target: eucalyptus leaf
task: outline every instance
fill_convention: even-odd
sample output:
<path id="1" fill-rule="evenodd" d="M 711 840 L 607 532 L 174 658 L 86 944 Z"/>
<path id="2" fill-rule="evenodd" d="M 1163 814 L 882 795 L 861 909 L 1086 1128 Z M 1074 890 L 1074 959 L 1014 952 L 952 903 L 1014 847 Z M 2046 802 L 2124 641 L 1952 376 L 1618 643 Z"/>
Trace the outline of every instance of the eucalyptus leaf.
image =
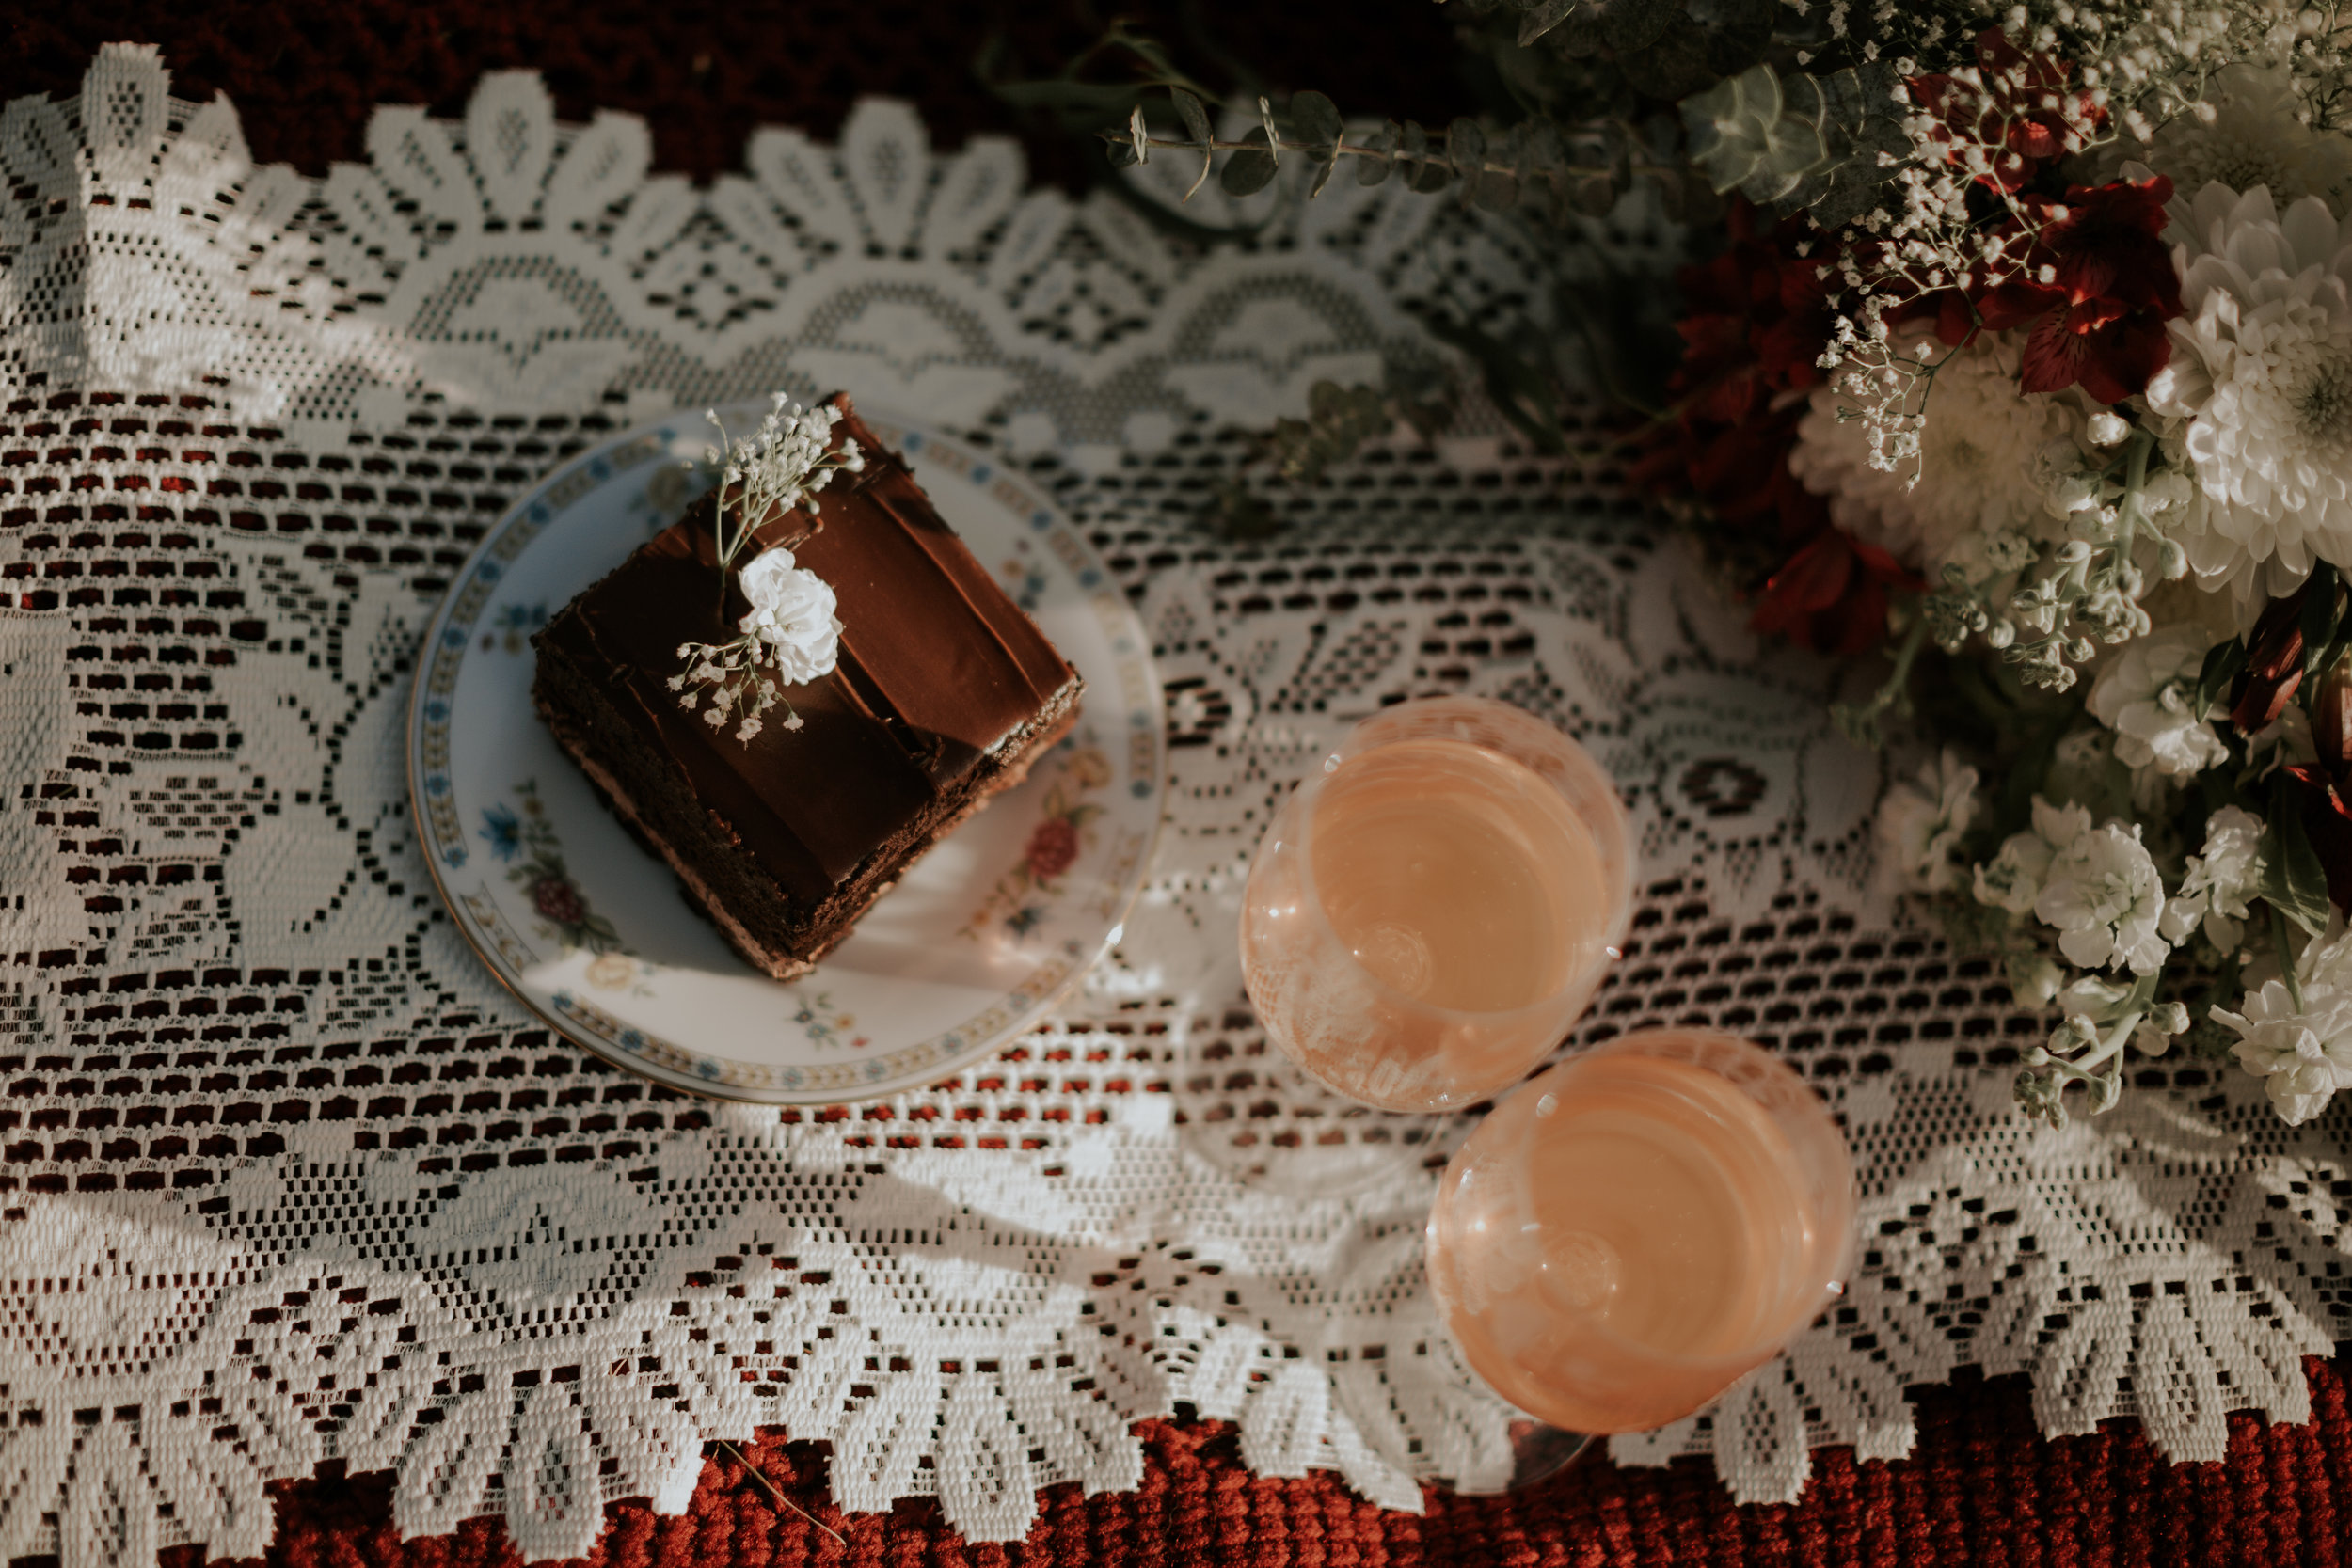
<path id="1" fill-rule="evenodd" d="M 2328 928 L 2330 907 L 2325 867 L 2309 838 L 2302 819 L 2297 783 L 2282 769 L 2274 779 L 2271 794 L 2269 822 L 2259 851 L 2263 862 L 2261 895 L 2289 920 L 2315 938 Z"/>
<path id="2" fill-rule="evenodd" d="M 1337 145 L 1343 132 L 1343 121 L 1333 102 L 1324 94 L 1311 90 L 1295 93 L 1289 102 L 1289 115 L 1299 141 L 1310 150 Z"/>
<path id="3" fill-rule="evenodd" d="M 1473 179 L 1483 167 L 1486 145 L 1484 132 L 1475 120 L 1466 117 L 1455 119 L 1447 129 L 1446 158 L 1455 174 L 1465 179 Z"/>
<path id="4" fill-rule="evenodd" d="M 1533 43 L 1555 27 L 1576 8 L 1580 0 L 1542 0 L 1525 11 L 1517 39 L 1518 44 L 1523 48 Z"/>
<path id="5" fill-rule="evenodd" d="M 1195 143 L 1204 143 L 1214 139 L 1211 122 L 1204 105 L 1197 96 L 1182 88 L 1170 88 L 1170 95 L 1187 135 Z"/>
<path id="6" fill-rule="evenodd" d="M 1518 204 L 1518 181 L 1515 175 L 1506 170 L 1482 170 L 1469 182 L 1469 193 L 1473 203 L 1484 210 L 1499 212 L 1508 211 Z"/>
<path id="7" fill-rule="evenodd" d="M 1600 53 L 1606 46 L 1602 23 L 1597 11 L 1589 7 L 1574 12 L 1549 38 L 1549 46 L 1560 54 L 1573 59 L 1586 59 Z"/>
<path id="8" fill-rule="evenodd" d="M 1274 154 L 1265 148 L 1266 135 L 1263 128 L 1253 128 L 1243 140 L 1256 144 L 1232 152 L 1220 174 L 1220 186 L 1227 195 L 1240 198 L 1255 194 L 1270 183 L 1278 173 Z"/>
<path id="9" fill-rule="evenodd" d="M 1785 11 L 1780 0 L 1689 0 L 1688 14 L 1703 29 L 1705 40 L 1705 64 L 1711 72 L 1726 76 L 1737 74 L 1762 61 L 1772 43 L 1775 21 Z"/>
<path id="10" fill-rule="evenodd" d="M 1392 166 L 1391 156 L 1357 158 L 1357 177 L 1359 185 L 1368 187 L 1379 185 L 1389 177 Z M 1403 128 L 1394 121 L 1389 121 L 1371 144 L 1380 151 L 1393 156 L 1400 143 Z"/>
<path id="11" fill-rule="evenodd" d="M 1663 101 L 1677 101 L 1714 83 L 1720 77 L 1707 63 L 1707 33 L 1687 16 L 1675 15 L 1655 42 L 1619 56 L 1618 65 L 1626 80 L 1639 94 Z"/>
<path id="12" fill-rule="evenodd" d="M 1572 180 L 1566 189 L 1566 200 L 1575 211 L 1588 217 L 1604 218 L 1613 210 L 1621 193 L 1615 182 L 1604 175 L 1585 174 Z"/>
<path id="13" fill-rule="evenodd" d="M 1523 170 L 1548 170 L 1556 168 L 1567 161 L 1567 150 L 1559 127 L 1549 116 L 1534 118 L 1523 122 L 1518 144 L 1518 165 Z"/>
<path id="14" fill-rule="evenodd" d="M 1452 181 L 1451 171 L 1441 153 L 1432 142 L 1425 129 L 1409 119 L 1405 125 L 1400 155 L 1407 162 L 1406 173 L 1408 188 L 1425 194 L 1443 190 Z"/>
<path id="15" fill-rule="evenodd" d="M 1678 19 L 1681 8 L 1672 0 L 1609 0 L 1600 16 L 1602 38 L 1607 46 L 1622 55 L 1652 46 Z"/>

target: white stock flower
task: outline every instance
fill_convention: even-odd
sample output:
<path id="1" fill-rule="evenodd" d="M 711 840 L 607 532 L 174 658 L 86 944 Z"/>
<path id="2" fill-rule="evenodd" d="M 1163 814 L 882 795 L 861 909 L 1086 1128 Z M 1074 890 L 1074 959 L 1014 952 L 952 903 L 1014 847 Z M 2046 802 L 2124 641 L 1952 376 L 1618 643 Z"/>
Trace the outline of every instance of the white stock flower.
<path id="1" fill-rule="evenodd" d="M 2058 807 L 2037 795 L 2032 803 L 2033 828 L 2007 838 L 1994 860 L 1975 868 L 1974 895 L 1980 902 L 2021 914 L 2033 911 L 2058 851 L 2091 831 L 2090 813 L 2078 806 Z"/>
<path id="2" fill-rule="evenodd" d="M 1838 419 L 1838 408 L 1852 397 L 1832 386 L 1816 390 L 1789 459 L 1790 469 L 1809 490 L 1829 498 L 1833 520 L 1852 536 L 1885 548 L 1902 563 L 1933 577 L 1979 535 L 2048 531 L 2050 509 L 2044 477 L 2054 467 L 2045 450 L 2058 441 L 2079 455 L 2084 419 L 2074 395 L 2028 396 L 2019 390 L 2021 334 L 1983 334 L 1963 350 L 1948 350 L 1931 339 L 1910 351 L 1939 358 L 1919 440 L 1916 483 L 1908 462 L 1888 468 L 1873 467 L 1872 428 L 1867 420 Z"/>
<path id="3" fill-rule="evenodd" d="M 830 586 L 813 573 L 796 566 L 792 552 L 780 546 L 762 552 L 740 569 L 737 579 L 751 608 L 739 623 L 739 630 L 758 640 L 769 661 L 787 685 L 802 685 L 820 678 L 836 667 L 840 624 L 835 617 L 835 596 Z"/>
<path id="4" fill-rule="evenodd" d="M 2229 587 L 2241 598 L 2283 594 L 2301 582 L 2317 560 L 2352 563 L 2352 227 L 2341 225 L 2318 198 L 2299 199 L 2281 216 L 2265 188 L 2244 194 L 2209 183 L 2190 201 L 2175 200 L 2169 208 L 2185 314 L 2168 324 L 2174 353 L 2147 388 L 2149 405 L 2167 422 L 2168 454 L 2188 465 L 2203 505 L 2186 509 L 2172 528 L 2204 587 Z"/>
<path id="5" fill-rule="evenodd" d="M 2291 73 L 2285 66 L 2240 62 L 2218 71 L 2210 86 L 2206 104 L 2174 117 L 2156 132 L 2143 152 L 2147 164 L 2173 179 L 2178 189 L 2194 192 L 2215 182 L 2239 192 L 2265 186 L 2279 201 L 2293 202 L 2311 196 L 2327 199 L 2340 211 L 2352 185 L 2352 143 L 2341 135 L 2313 129 L 2298 120 Z"/>
<path id="6" fill-rule="evenodd" d="M 2228 748 L 2207 721 L 2210 715 L 2191 712 L 2200 672 L 2212 641 L 2201 626 L 2187 625 L 2163 627 L 2126 644 L 2101 673 L 2087 701 L 2090 712 L 2115 733 L 2115 756 L 2125 765 L 2173 778 L 2197 774 L 2228 759 Z"/>
<path id="7" fill-rule="evenodd" d="M 2209 940 L 2225 954 L 2235 951 L 2242 940 L 2250 899 L 2259 896 L 2264 865 L 2259 847 L 2265 826 L 2260 817 L 2238 807 L 2226 805 L 2208 818 L 2202 855 L 2190 856 L 2178 893 L 2167 902 L 2160 929 L 2168 941 L 2178 943 L 2201 927 Z"/>
<path id="8" fill-rule="evenodd" d="M 2299 1124 L 2325 1109 L 2335 1091 L 2352 1085 L 2352 936 L 2339 930 L 2311 943 L 2296 964 L 2301 1005 L 2281 978 L 2273 978 L 2248 991 L 2238 1014 L 2216 1006 L 2211 1017 L 2240 1035 L 2233 1052 L 2245 1070 L 2263 1079 L 2277 1114 L 2290 1125 Z"/>
<path id="9" fill-rule="evenodd" d="M 2160 970 L 2169 950 L 2159 930 L 2165 901 L 2160 877 L 2151 855 L 2139 839 L 2139 826 L 2110 822 L 2056 847 L 2033 907 L 2036 916 L 2059 932 L 2058 947 L 2069 961 L 2090 970 L 2123 964 L 2141 975 Z"/>
<path id="10" fill-rule="evenodd" d="M 1921 768 L 1916 783 L 1898 782 L 1883 797 L 1876 825 L 1883 854 L 1908 890 L 1938 893 L 1957 885 L 1960 869 L 1952 855 L 1976 815 L 1978 770 L 1963 764 L 1948 747 L 1937 760 Z"/>

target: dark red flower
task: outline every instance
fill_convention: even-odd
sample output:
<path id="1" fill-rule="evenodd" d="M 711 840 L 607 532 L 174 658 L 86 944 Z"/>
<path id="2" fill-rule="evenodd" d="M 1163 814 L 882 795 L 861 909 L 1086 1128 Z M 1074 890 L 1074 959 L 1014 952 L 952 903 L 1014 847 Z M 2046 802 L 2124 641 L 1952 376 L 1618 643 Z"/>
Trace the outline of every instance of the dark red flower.
<path id="1" fill-rule="evenodd" d="M 1799 423 L 1808 409 L 1806 393 L 1823 380 L 1818 362 L 1831 336 L 1828 281 L 1836 277 L 1831 245 L 1800 216 L 1764 230 L 1754 207 L 1736 201 L 1729 217 L 1731 245 L 1710 261 L 1683 269 L 1677 278 L 1690 311 L 1678 326 L 1688 350 L 1671 386 L 1677 397 L 1676 420 L 1633 468 L 1637 483 L 1703 501 L 1738 553 L 1771 562 L 1756 572 L 1755 626 L 1811 647 L 1852 654 L 1883 638 L 1889 592 L 1911 581 L 1883 553 L 1859 546 L 1831 529 L 1825 499 L 1805 490 L 1788 467 Z M 1797 246 L 1809 240 L 1813 254 L 1798 255 Z"/>
<path id="2" fill-rule="evenodd" d="M 2046 164 L 2080 148 L 2082 130 L 2105 121 L 2106 112 L 2089 90 L 2066 87 L 2073 65 L 2050 55 L 2026 55 L 1996 26 L 1979 34 L 1976 45 L 1981 86 L 1948 74 L 1935 73 L 1910 79 L 1907 84 L 1915 101 L 1943 123 L 1936 135 L 1954 163 L 1965 158 L 1967 146 L 1998 148 L 1992 172 L 1979 178 L 2010 193 L 2023 188 Z"/>
<path id="3" fill-rule="evenodd" d="M 2241 732 L 2250 736 L 2277 721 L 2299 688 L 2304 673 L 2304 637 L 2301 627 L 2301 609 L 2311 588 L 2308 581 L 2288 595 L 2269 601 L 2246 639 L 2247 664 L 2233 684 L 2231 698 L 2231 720 Z"/>
<path id="4" fill-rule="evenodd" d="M 2138 393 L 2168 362 L 2171 344 L 2163 323 L 2182 313 L 2179 281 L 2170 254 L 2160 240 L 2172 190 L 2170 179 L 2156 175 L 2146 181 L 2071 187 L 2063 203 L 2031 198 L 2026 205 L 2044 225 L 2019 275 L 1985 293 L 1977 302 L 1984 327 L 1996 332 L 2029 324 L 2020 386 L 2027 392 L 2052 392 L 2079 383 L 2097 401 L 2112 404 Z"/>
<path id="5" fill-rule="evenodd" d="M 1041 821 L 1034 831 L 1025 853 L 1031 874 L 1040 881 L 1049 881 L 1066 872 L 1076 860 L 1080 847 L 1079 834 L 1075 826 L 1068 818 L 1054 816 Z"/>
<path id="6" fill-rule="evenodd" d="M 586 918 L 586 905 L 576 887 L 565 878 L 550 876 L 541 878 L 532 884 L 530 890 L 532 906 L 540 915 L 560 926 L 577 925 Z"/>
<path id="7" fill-rule="evenodd" d="M 1818 361 L 1829 339 L 1832 321 L 1828 299 L 1831 257 L 1825 242 L 1816 245 L 1814 255 L 1796 255 L 1797 245 L 1822 238 L 1800 216 L 1785 220 L 1768 231 L 1759 231 L 1759 214 L 1750 203 L 1736 199 L 1727 216 L 1731 245 L 1711 261 L 1680 268 L 1676 279 L 1689 309 L 1677 327 L 1687 347 L 1672 386 L 1687 414 L 1729 423 L 1744 420 L 1775 392 L 1810 388 L 1822 379 Z"/>
<path id="8" fill-rule="evenodd" d="M 1841 656 L 1859 655 L 1877 643 L 1886 633 L 1885 620 L 1892 591 L 1918 592 L 1924 585 L 1882 549 L 1853 539 L 1835 528 L 1826 528 L 1770 578 L 1757 599 L 1751 624 L 1759 631 L 1785 636 L 1801 645 Z"/>

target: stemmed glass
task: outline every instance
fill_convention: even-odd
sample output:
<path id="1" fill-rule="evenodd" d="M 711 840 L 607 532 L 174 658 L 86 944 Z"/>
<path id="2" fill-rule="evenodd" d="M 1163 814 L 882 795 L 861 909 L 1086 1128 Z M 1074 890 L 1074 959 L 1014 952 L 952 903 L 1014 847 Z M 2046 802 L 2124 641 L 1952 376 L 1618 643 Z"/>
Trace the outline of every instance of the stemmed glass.
<path id="1" fill-rule="evenodd" d="M 1626 816 L 1612 780 L 1580 746 L 1546 722 L 1502 703 L 1458 696 L 1400 704 L 1359 724 L 1279 811 L 1252 863 L 1240 922 L 1247 990 L 1269 1036 L 1303 1069 L 1345 1097 L 1391 1111 L 1435 1112 L 1470 1104 L 1511 1085 L 1542 1060 L 1590 1001 L 1620 942 L 1631 910 L 1630 851 Z"/>
<path id="2" fill-rule="evenodd" d="M 1490 1115 L 1448 1164 L 1429 1222 L 1426 1255 L 1432 1286 L 1455 1343 L 1480 1376 L 1519 1409 L 1574 1433 L 1645 1431 L 1695 1412 L 1775 1354 L 1841 1292 L 1853 1248 L 1854 1177 L 1850 1149 L 1828 1108 L 1791 1068 L 1754 1044 L 1712 1030 L 1663 1028 L 1623 1037 L 1574 1056 L 1519 1088 Z"/>

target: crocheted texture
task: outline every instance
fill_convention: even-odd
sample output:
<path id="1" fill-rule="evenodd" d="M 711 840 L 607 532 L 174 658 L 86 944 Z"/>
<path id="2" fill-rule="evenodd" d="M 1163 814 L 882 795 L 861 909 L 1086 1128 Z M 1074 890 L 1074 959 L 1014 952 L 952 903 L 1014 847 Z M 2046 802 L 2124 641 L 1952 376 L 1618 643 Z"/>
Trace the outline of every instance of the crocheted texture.
<path id="1" fill-rule="evenodd" d="M 1029 189 L 1009 142 L 938 150 L 909 105 L 866 101 L 833 147 L 775 128 L 707 192 L 648 171 L 645 128 L 626 115 L 564 126 L 533 76 L 487 77 L 455 123 L 389 108 L 370 121 L 370 159 L 315 182 L 248 159 L 232 103 L 175 99 L 152 52 L 109 50 L 68 103 L 17 102 L 0 118 L 7 375 L 0 454 L 0 748 L 17 789 L 0 803 L 1 1111 L 0 1558 L 56 1554 L 65 1568 L 140 1568 L 169 1547 L 258 1556 L 271 1526 L 263 1485 L 327 1462 L 394 1472 L 393 1523 L 419 1536 L 494 1513 L 525 1557 L 585 1553 L 618 1498 L 688 1507 L 709 1443 L 771 1428 L 831 1444 L 830 1495 L 861 1513 L 928 1496 L 967 1539 L 1023 1537 L 1041 1490 L 1131 1491 L 1145 1476 L 1136 1423 L 1184 1411 L 1231 1422 L 1253 1476 L 1337 1475 L 1364 1500 L 1422 1510 L 1432 1481 L 1494 1481 L 1506 1413 L 1454 1362 L 1417 1261 L 1432 1172 L 1466 1122 L 1364 1116 L 1288 1073 L 1244 1006 L 1232 943 L 1239 875 L 1268 808 L 1354 719 L 1403 695 L 1461 690 L 1510 699 L 1581 736 L 1622 783 L 1641 838 L 1645 885 L 1624 963 L 1582 1037 L 1668 1020 L 1721 1024 L 1777 1045 L 1845 1115 L 1862 1167 L 1867 1253 L 1845 1305 L 1708 1418 L 1613 1445 L 1620 1461 L 1707 1454 L 1738 1497 L 1798 1497 L 1821 1444 L 1887 1460 L 1919 1440 L 1907 1389 L 1964 1369 L 2030 1373 L 2037 1427 L 2077 1433 L 2134 1412 L 2169 1459 L 2223 1459 L 2249 1410 L 2307 1420 L 2306 1355 L 2326 1354 L 2352 1303 L 2342 1275 L 2346 1112 L 2287 1130 L 2250 1080 L 2169 1061 L 2118 1114 L 2055 1133 L 2010 1113 L 2018 1017 L 1991 975 L 1899 926 L 1873 890 L 1867 825 L 1881 768 L 1828 726 L 1838 670 L 1763 649 L 1598 459 L 1526 460 L 1473 407 L 1443 451 L 1382 444 L 1304 498 L 1261 486 L 1297 526 L 1258 547 L 1209 538 L 1196 510 L 1248 450 L 1227 426 L 1297 411 L 1313 379 L 1371 380 L 1385 358 L 1431 353 L 1416 307 L 1501 310 L 1529 278 L 1511 232 L 1441 201 L 1343 182 L 1231 250 L 1173 248 L 1115 199 Z M 483 525 L 539 474 L 638 414 L 781 386 L 961 427 L 1057 499 L 1138 607 L 1167 685 L 1171 787 L 1159 860 L 1119 950 L 1054 1022 L 1001 1059 L 922 1093 L 818 1115 L 714 1106 L 652 1088 L 561 1046 L 493 987 L 429 895 L 396 759 L 417 629 Z M 1657 265 L 1675 242 L 1632 213 L 1595 236 Z"/>
<path id="2" fill-rule="evenodd" d="M 2250 1417 L 2233 1418 L 2225 1461 L 2170 1466 L 2126 1422 L 2089 1436 L 2047 1442 L 2035 1435 L 2026 1390 L 2014 1380 L 1920 1391 L 1918 1447 L 1909 1462 L 1855 1462 L 1849 1451 L 1823 1452 L 1801 1504 L 1737 1507 L 1694 1465 L 1632 1472 L 1587 1461 L 1540 1487 L 1499 1498 L 1432 1497 L 1425 1517 L 1373 1509 L 1325 1476 L 1278 1481 L 1249 1475 L 1226 1425 L 1143 1423 L 1144 1472 L 1135 1492 L 1085 1498 L 1073 1487 L 1044 1493 L 1038 1523 L 1018 1545 L 966 1545 L 923 1504 L 881 1516 L 846 1515 L 829 1504 L 823 1457 L 809 1446 L 763 1439 L 707 1462 L 685 1515 L 664 1519 L 637 1502 L 612 1506 L 594 1568 L 792 1568 L 799 1564 L 1045 1565 L 1342 1564 L 1536 1568 L 1791 1563 L 1881 1568 L 2133 1568 L 2152 1564 L 2341 1565 L 2352 1551 L 2352 1521 L 2338 1502 L 2352 1496 L 2352 1412 L 2346 1409 L 2344 1362 L 2312 1362 L 2313 1425 L 2266 1425 Z M 450 1536 L 404 1543 L 390 1523 L 389 1477 L 282 1484 L 274 1568 L 514 1568 L 519 1560 L 493 1522 L 470 1523 Z"/>

